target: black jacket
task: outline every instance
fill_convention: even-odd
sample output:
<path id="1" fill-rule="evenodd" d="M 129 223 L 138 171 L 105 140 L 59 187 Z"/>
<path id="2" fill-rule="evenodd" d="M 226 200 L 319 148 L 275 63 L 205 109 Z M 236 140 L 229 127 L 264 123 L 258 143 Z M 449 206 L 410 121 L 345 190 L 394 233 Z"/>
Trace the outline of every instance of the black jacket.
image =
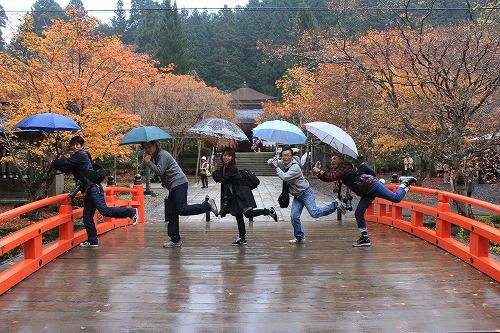
<path id="1" fill-rule="evenodd" d="M 224 166 L 213 172 L 213 178 L 215 182 L 221 183 L 221 200 L 220 207 L 223 214 L 227 212 L 234 216 L 241 215 L 249 210 L 257 207 L 253 194 L 248 186 L 244 185 L 236 165 L 233 165 L 225 169 L 226 170 L 224 175 Z"/>
<path id="2" fill-rule="evenodd" d="M 71 155 L 69 158 L 62 158 L 53 160 L 51 164 L 53 168 L 59 171 L 66 173 L 72 172 L 76 181 L 80 181 L 82 184 L 82 192 L 84 192 L 88 186 L 94 184 L 86 177 L 87 171 L 92 169 L 92 161 L 90 155 L 86 150 L 83 149 Z"/>

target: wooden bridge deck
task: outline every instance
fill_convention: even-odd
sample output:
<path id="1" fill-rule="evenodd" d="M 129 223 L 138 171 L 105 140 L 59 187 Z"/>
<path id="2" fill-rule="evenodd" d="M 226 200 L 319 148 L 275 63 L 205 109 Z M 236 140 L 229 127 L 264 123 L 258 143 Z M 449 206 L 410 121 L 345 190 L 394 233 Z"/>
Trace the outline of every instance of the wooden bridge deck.
<path id="1" fill-rule="evenodd" d="M 162 244 L 166 237 L 162 218 L 151 219 L 144 225 L 122 228 L 101 236 L 99 249 L 76 248 L 55 260 L 0 297 L 0 332 L 341 332 L 408 332 L 491 331 L 500 330 L 500 285 L 460 260 L 425 242 L 398 230 L 381 225 L 370 224 L 373 247 L 353 249 L 350 244 L 356 237 L 355 223 L 352 219 L 339 223 L 331 218 L 303 222 L 308 237 L 306 243 L 295 247 L 286 241 L 292 236 L 289 222 L 273 222 L 257 220 L 248 226 L 248 246 L 239 248 L 228 245 L 237 235 L 235 222 L 228 220 L 203 222 L 201 215 L 182 221 L 181 230 L 184 243 L 182 248 L 163 249 Z"/>

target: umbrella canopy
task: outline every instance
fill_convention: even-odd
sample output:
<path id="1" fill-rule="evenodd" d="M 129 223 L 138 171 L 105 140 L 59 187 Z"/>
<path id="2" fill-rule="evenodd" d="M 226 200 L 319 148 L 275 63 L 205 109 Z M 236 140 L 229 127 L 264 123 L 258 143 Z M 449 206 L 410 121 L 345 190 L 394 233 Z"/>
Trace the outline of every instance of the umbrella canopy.
<path id="1" fill-rule="evenodd" d="M 358 158 L 358 153 L 356 145 L 352 137 L 343 130 L 335 125 L 324 122 L 313 122 L 305 124 L 307 130 L 314 135 L 323 142 L 331 146 L 341 153 L 350 156 L 354 158 Z"/>
<path id="2" fill-rule="evenodd" d="M 230 139 L 238 141 L 248 141 L 247 137 L 240 127 L 233 123 L 227 120 L 218 118 L 208 118 L 202 120 L 189 129 L 188 132 L 210 136 L 220 138 Z"/>
<path id="3" fill-rule="evenodd" d="M 141 127 L 134 128 L 125 134 L 124 138 L 119 142 L 119 145 L 132 144 L 138 144 L 155 140 L 157 141 L 162 140 L 167 140 L 172 138 L 171 135 L 160 128 L 156 126 L 145 126 Z"/>
<path id="4" fill-rule="evenodd" d="M 279 120 L 274 120 L 270 121 L 267 121 L 255 127 L 252 131 L 254 136 L 265 140 L 283 144 L 304 144 L 307 140 L 306 136 L 299 127 L 295 125 L 285 121 Z"/>
<path id="5" fill-rule="evenodd" d="M 46 132 L 65 131 L 77 131 L 82 129 L 78 123 L 72 119 L 66 116 L 54 113 L 43 113 L 39 114 L 31 115 L 23 119 L 14 126 L 15 128 L 19 128 L 23 130 L 37 130 Z"/>

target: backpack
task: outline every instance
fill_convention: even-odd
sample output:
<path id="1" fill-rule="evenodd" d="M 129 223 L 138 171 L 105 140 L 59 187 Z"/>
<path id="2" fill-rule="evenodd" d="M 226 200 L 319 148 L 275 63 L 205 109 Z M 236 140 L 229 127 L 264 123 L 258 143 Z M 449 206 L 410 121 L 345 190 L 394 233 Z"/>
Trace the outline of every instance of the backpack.
<path id="1" fill-rule="evenodd" d="M 107 171 L 101 166 L 95 163 L 92 163 L 92 169 L 88 170 L 87 169 L 86 176 L 92 183 L 99 184 L 104 180 L 107 175 Z"/>
<path id="2" fill-rule="evenodd" d="M 357 166 L 358 175 L 365 174 L 371 175 L 375 177 L 376 175 L 375 171 L 365 162 L 364 162 Z"/>
<path id="3" fill-rule="evenodd" d="M 242 184 L 247 186 L 248 187 L 252 190 L 258 187 L 260 183 L 260 181 L 256 175 L 251 171 L 247 169 L 239 169 L 239 173 L 242 179 Z"/>
<path id="4" fill-rule="evenodd" d="M 348 184 L 350 184 L 354 179 L 354 178 L 364 174 L 370 175 L 376 177 L 376 174 L 374 170 L 365 162 L 364 162 L 357 166 L 358 167 L 353 167 L 352 171 L 342 177 L 342 182 Z"/>

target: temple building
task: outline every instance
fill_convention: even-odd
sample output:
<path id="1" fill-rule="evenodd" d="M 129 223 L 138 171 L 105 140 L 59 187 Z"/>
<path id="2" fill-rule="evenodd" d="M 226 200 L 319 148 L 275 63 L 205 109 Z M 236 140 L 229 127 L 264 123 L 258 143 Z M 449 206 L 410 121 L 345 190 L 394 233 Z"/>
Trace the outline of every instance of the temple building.
<path id="1" fill-rule="evenodd" d="M 250 88 L 245 84 L 240 88 L 231 92 L 230 95 L 233 100 L 231 104 L 236 113 L 239 125 L 251 141 L 252 135 L 252 129 L 257 125 L 256 122 L 262 111 L 262 103 L 266 101 L 277 101 L 277 97 L 269 96 Z M 250 151 L 251 142 L 242 142 L 238 144 L 238 151 Z"/>

